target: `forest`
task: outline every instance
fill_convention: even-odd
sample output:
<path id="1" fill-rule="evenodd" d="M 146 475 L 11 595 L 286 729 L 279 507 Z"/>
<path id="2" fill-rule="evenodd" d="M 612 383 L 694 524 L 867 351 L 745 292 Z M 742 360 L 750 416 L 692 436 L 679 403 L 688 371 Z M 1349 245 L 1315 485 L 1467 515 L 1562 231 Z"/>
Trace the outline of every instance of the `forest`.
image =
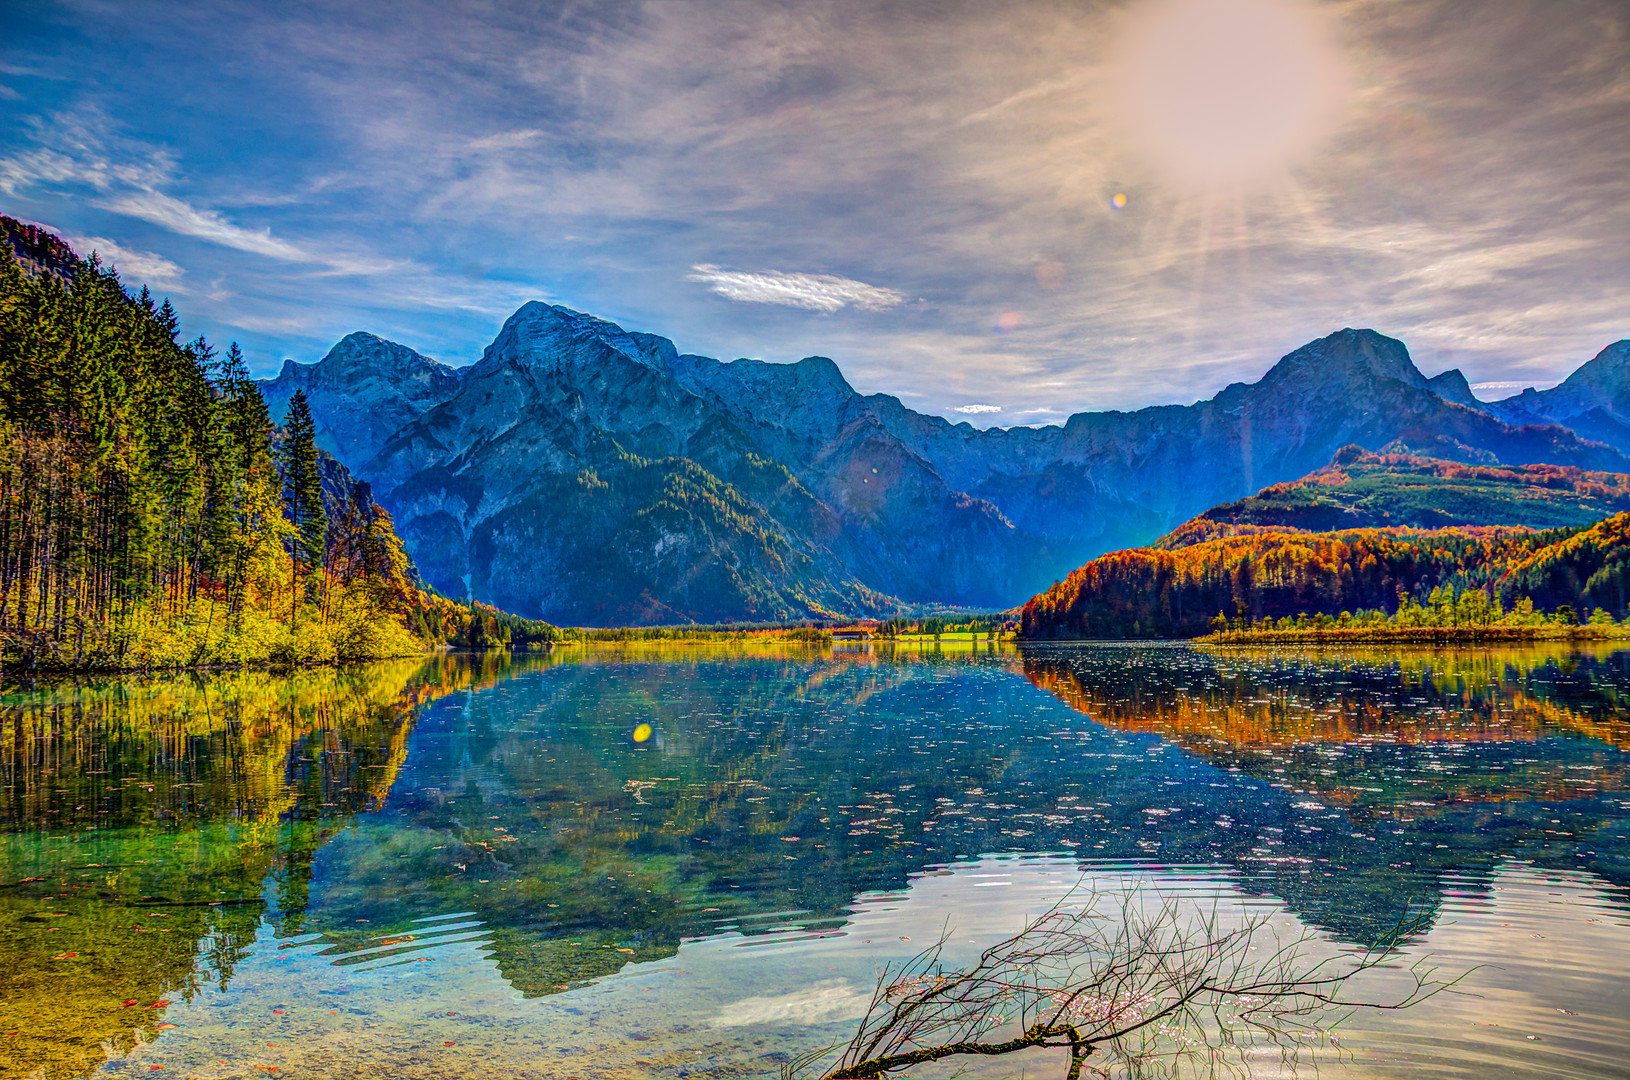
<path id="1" fill-rule="evenodd" d="M 1389 622 L 1406 627 L 1478 624 L 1539 618 L 1570 623 L 1592 614 L 1598 622 L 1625 618 L 1630 595 L 1630 511 L 1589 526 L 1537 531 L 1492 526 L 1426 530 L 1387 528 L 1318 533 L 1268 529 L 1204 540 L 1172 549 L 1142 548 L 1111 553 L 1089 562 L 1023 605 L 1021 634 L 1028 638 L 1093 637 L 1190 637 L 1220 630 L 1286 629 L 1322 616 L 1337 624 Z"/>
<path id="2" fill-rule="evenodd" d="M 252 663 L 312 663 L 411 654 L 441 643 L 473 647 L 548 641 L 560 636 L 554 627 L 425 593 L 384 509 L 330 457 L 315 448 L 312 420 L 303 395 L 292 401 L 281 428 L 274 422 L 235 342 L 222 353 L 201 336 L 183 341 L 179 316 L 168 300 L 126 292 L 114 267 L 76 258 L 59 240 L 5 219 L 9 243 L 0 243 L 0 660 L 11 670 L 164 668 Z"/>

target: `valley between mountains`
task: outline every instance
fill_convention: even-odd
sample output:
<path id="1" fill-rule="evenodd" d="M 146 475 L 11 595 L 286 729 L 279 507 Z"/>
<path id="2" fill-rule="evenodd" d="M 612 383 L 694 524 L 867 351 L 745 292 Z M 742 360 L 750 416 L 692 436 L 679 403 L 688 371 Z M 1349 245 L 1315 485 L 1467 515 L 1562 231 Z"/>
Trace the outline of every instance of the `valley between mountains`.
<path id="1" fill-rule="evenodd" d="M 1077 413 L 1061 426 L 982 430 L 914 412 L 889 394 L 860 395 L 825 356 L 784 364 L 683 355 L 670 340 L 538 301 L 517 310 L 476 364 L 456 369 L 364 332 L 350 334 L 316 364 L 289 363 L 261 388 L 272 416 L 281 416 L 295 391 L 305 391 L 320 444 L 374 488 L 429 585 L 442 592 L 559 624 L 598 625 L 883 617 L 925 605 L 1010 609 L 1105 551 L 1148 544 L 1194 515 L 1325 468 L 1344 446 L 1485 466 L 1557 466 L 1604 473 L 1630 473 L 1630 340 L 1610 345 L 1558 387 L 1492 403 L 1478 402 L 1457 370 L 1428 378 L 1415 367 L 1403 343 L 1370 330 L 1344 329 L 1289 353 L 1255 383 L 1229 385 L 1210 400 L 1124 412 Z M 1502 524 L 1542 527 L 1604 516 L 1619 504 L 1593 496 L 1601 505 L 1562 511 L 1544 500 L 1517 498 Z M 1367 520 L 1350 498 L 1328 526 L 1473 524 L 1448 505 L 1420 520 Z"/>

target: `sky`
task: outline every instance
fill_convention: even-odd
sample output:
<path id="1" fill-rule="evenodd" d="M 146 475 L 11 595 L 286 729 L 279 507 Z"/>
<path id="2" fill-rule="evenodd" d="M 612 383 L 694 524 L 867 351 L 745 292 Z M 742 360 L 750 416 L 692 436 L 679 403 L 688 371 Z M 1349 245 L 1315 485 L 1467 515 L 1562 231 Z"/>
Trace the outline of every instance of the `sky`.
<path id="1" fill-rule="evenodd" d="M 978 426 L 1052 423 L 1078 411 L 1190 402 L 1263 374 L 1283 353 L 1347 325 L 1402 338 L 1425 374 L 1459 366 L 1485 399 L 1553 383 L 1630 330 L 1630 6 L 1619 0 L 1128 0 L 1116 3 L 597 2 L 593 3 L 0 1 L 0 212 L 46 225 L 176 302 L 186 334 L 241 342 L 256 373 L 318 359 L 344 334 L 365 329 L 457 366 L 475 361 L 507 316 L 528 299 L 555 302 L 674 340 L 682 352 L 783 361 L 830 355 L 857 389 Z"/>

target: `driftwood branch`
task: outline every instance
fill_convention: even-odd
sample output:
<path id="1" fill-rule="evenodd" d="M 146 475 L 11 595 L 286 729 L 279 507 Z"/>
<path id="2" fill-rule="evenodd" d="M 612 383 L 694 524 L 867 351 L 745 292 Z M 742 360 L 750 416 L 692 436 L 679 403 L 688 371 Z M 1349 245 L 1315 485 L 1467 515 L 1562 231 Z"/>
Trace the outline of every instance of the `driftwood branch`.
<path id="1" fill-rule="evenodd" d="M 1233 926 L 1215 901 L 1209 908 L 1144 891 L 1076 891 L 962 968 L 942 962 L 950 934 L 904 963 L 885 969 L 849 1044 L 804 1055 L 783 1070 L 787 1078 L 825 1061 L 824 1080 L 885 1080 L 895 1070 L 961 1055 L 1000 1056 L 1037 1048 L 1068 1050 L 1067 1080 L 1078 1080 L 1090 1054 L 1104 1058 L 1094 1072 L 1143 1071 L 1152 1063 L 1185 1061 L 1213 1073 L 1253 1048 L 1276 1047 L 1292 1069 L 1309 1040 L 1324 1037 L 1355 1009 L 1404 1009 L 1451 986 L 1422 961 L 1404 969 L 1405 987 L 1378 999 L 1347 996 L 1354 978 L 1396 960 L 1399 944 L 1425 928 L 1425 919 L 1403 920 L 1378 943 L 1358 954 L 1336 952 L 1309 931 L 1281 938 L 1266 914 L 1239 914 Z"/>
<path id="2" fill-rule="evenodd" d="M 1049 1026 L 1038 1024 L 1031 1027 L 1020 1036 L 1003 1042 L 985 1043 L 970 1041 L 953 1043 L 869 1059 L 828 1074 L 830 1080 L 881 1080 L 892 1070 L 953 1056 L 972 1055 L 1000 1056 L 1031 1048 L 1068 1046 L 1070 1053 L 1070 1065 L 1066 1080 L 1079 1080 L 1081 1065 L 1093 1047 L 1083 1041 L 1074 1025 L 1066 1023 Z"/>

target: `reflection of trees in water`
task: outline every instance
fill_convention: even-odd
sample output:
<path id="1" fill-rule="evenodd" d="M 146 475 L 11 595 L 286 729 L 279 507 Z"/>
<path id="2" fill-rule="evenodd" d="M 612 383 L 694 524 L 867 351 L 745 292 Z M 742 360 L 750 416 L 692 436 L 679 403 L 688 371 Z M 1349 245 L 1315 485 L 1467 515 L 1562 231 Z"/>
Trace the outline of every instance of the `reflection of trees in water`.
<path id="1" fill-rule="evenodd" d="M 439 658 L 344 669 L 312 669 L 279 675 L 239 672 L 128 682 L 64 684 L 5 695 L 0 704 L 0 932 L 6 971 L 0 978 L 0 1025 L 19 1076 L 40 1068 L 49 1077 L 84 1075 L 104 1059 L 105 1045 L 121 1052 L 157 1034 L 165 1001 L 190 998 L 205 983 L 225 986 L 261 925 L 263 884 L 272 879 L 285 927 L 293 929 L 305 904 L 313 851 L 348 819 L 381 803 L 402 762 L 415 705 L 496 677 L 496 669 Z"/>
<path id="2" fill-rule="evenodd" d="M 1396 809 L 1401 795 L 1442 805 L 1491 800 L 1574 800 L 1625 787 L 1625 768 L 1618 754 L 1601 754 L 1602 768 L 1583 775 L 1571 754 L 1534 756 L 1534 743 L 1577 735 L 1617 748 L 1630 748 L 1630 716 L 1617 710 L 1629 681 L 1621 653 L 1604 663 L 1587 659 L 1559 665 L 1554 657 L 1496 653 L 1328 659 L 1265 652 L 1213 654 L 1189 650 L 1142 654 L 1041 650 L 1023 655 L 1024 676 L 1075 709 L 1117 730 L 1161 735 L 1191 751 L 1262 774 L 1287 775 L 1307 789 L 1371 813 Z"/>
<path id="3" fill-rule="evenodd" d="M 1020 664 L 1028 680 L 1113 730 L 1159 736 L 1201 760 L 1258 779 L 1292 802 L 1308 795 L 1342 812 L 1281 834 L 1280 854 L 1256 849 L 1234 855 L 1244 869 L 1280 861 L 1267 888 L 1323 925 L 1339 925 L 1362 893 L 1380 897 L 1411 881 L 1427 900 L 1437 895 L 1436 878 L 1449 871 L 1477 881 L 1501 858 L 1515 856 L 1546 866 L 1591 871 L 1620 886 L 1630 881 L 1630 853 L 1615 797 L 1626 791 L 1626 718 L 1618 709 L 1630 684 L 1625 652 L 1572 655 L 1537 650 L 1313 655 L 1284 650 L 1096 649 L 1026 649 Z"/>
<path id="4" fill-rule="evenodd" d="M 995 657 L 673 646 L 588 650 L 565 658 L 454 657 L 364 669 L 81 688 L 2 699 L 0 866 L 15 876 L 48 879 L 0 890 L 13 941 L 43 942 L 21 918 L 62 894 L 87 943 L 106 933 L 105 953 L 63 944 L 21 963 L 24 1027 L 71 1030 L 44 987 L 59 974 L 93 1045 L 139 1026 L 119 1002 L 135 996 L 149 1034 L 160 1011 L 140 1007 L 197 979 L 226 979 L 272 895 L 281 932 L 321 932 L 342 952 L 375 936 L 418 915 L 475 911 L 505 977 L 528 993 L 543 993 L 675 950 L 685 936 L 796 925 L 813 934 L 837 927 L 860 892 L 900 889 L 927 866 L 990 852 L 1075 852 L 1079 859 L 1233 866 L 1242 889 L 1278 896 L 1307 921 L 1349 941 L 1374 941 L 1409 907 L 1435 909 L 1439 874 L 1479 875 L 1508 854 L 1587 870 L 1625 850 L 1592 833 L 1607 812 L 1602 801 L 1548 802 L 1582 776 L 1605 788 L 1622 780 L 1583 768 L 1610 751 L 1558 717 L 1608 723 L 1602 662 L 1528 669 L 1505 698 L 1462 668 L 1378 669 L 1218 661 L 1186 649 L 1052 649 Z M 309 897 L 311 860 L 320 847 L 333 870 Z M 1385 737 L 1411 716 L 1408 739 Z"/>

